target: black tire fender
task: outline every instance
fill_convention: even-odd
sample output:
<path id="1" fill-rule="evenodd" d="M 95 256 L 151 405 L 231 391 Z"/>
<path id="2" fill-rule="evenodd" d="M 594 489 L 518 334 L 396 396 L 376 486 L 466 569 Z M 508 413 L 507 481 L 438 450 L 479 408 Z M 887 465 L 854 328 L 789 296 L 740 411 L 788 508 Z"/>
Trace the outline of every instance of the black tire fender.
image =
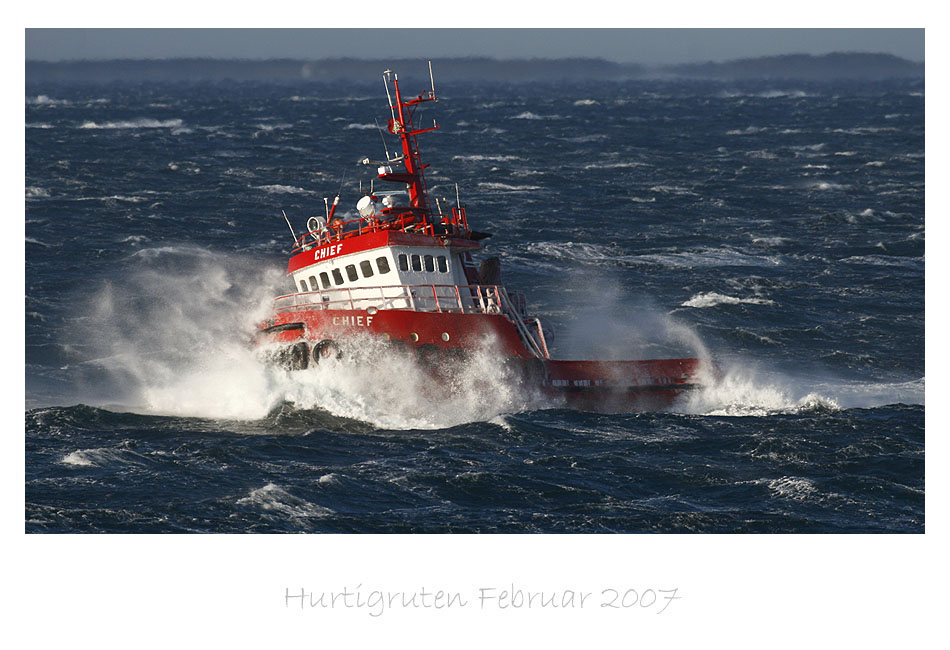
<path id="1" fill-rule="evenodd" d="M 311 354 L 312 359 L 315 365 L 320 363 L 322 360 L 327 359 L 334 355 L 337 360 L 342 358 L 343 354 L 338 343 L 332 339 L 324 339 L 314 345 Z"/>

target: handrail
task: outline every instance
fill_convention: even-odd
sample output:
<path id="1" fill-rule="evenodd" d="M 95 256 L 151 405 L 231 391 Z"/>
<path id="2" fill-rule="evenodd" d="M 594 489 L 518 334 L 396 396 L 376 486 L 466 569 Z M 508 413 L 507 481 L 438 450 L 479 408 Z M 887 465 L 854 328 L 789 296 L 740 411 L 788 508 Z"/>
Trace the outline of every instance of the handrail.
<path id="1" fill-rule="evenodd" d="M 451 228 L 456 235 L 463 235 L 468 232 L 467 224 L 464 220 L 464 209 L 459 214 L 453 206 L 453 215 L 434 224 L 427 216 L 426 212 L 419 208 L 397 207 L 395 213 L 380 212 L 378 217 L 362 217 L 339 223 L 335 226 L 308 232 L 297 238 L 290 252 L 294 254 L 308 250 L 314 247 L 329 244 L 369 233 L 390 230 L 400 232 L 423 234 L 433 236 L 437 235 L 436 227 Z"/>
<path id="2" fill-rule="evenodd" d="M 503 287 L 496 287 L 502 289 L 499 293 L 504 311 L 510 315 L 510 319 L 515 325 L 530 352 L 539 358 L 549 358 L 543 338 L 538 342 L 528 329 L 522 318 L 515 310 L 507 293 Z"/>
<path id="3" fill-rule="evenodd" d="M 371 307 L 386 309 L 441 312 L 476 313 L 502 313 L 502 308 L 499 301 L 486 294 L 486 289 L 497 290 L 501 287 L 482 285 L 444 285 L 426 284 L 422 285 L 382 285 L 363 287 L 342 287 L 283 295 L 275 299 L 275 311 L 282 312 L 305 308 L 338 309 L 357 309 Z"/>
<path id="4" fill-rule="evenodd" d="M 539 323 L 537 335 L 530 330 L 522 315 L 516 310 L 504 287 L 497 285 L 446 285 L 426 284 L 422 285 L 382 285 L 366 287 L 343 287 L 283 295 L 275 299 L 275 311 L 279 313 L 304 309 L 339 310 L 346 309 L 353 310 L 373 307 L 379 309 L 442 313 L 479 314 L 493 314 L 502 315 L 512 322 L 529 352 L 539 358 L 548 358 L 549 354 Z"/>

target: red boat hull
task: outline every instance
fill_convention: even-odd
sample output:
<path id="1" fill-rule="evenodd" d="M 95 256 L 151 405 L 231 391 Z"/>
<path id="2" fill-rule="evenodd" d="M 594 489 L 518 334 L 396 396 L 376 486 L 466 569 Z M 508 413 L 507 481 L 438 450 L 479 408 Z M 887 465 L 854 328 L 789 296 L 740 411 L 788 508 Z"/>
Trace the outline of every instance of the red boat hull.
<path id="1" fill-rule="evenodd" d="M 276 357 L 277 362 L 293 370 L 305 370 L 316 365 L 348 338 L 368 335 L 389 341 L 400 351 L 414 352 L 421 364 L 443 373 L 452 371 L 451 364 L 462 363 L 467 353 L 487 353 L 518 370 L 516 374 L 526 385 L 538 388 L 558 403 L 585 410 L 655 410 L 669 407 L 679 395 L 696 387 L 700 361 L 694 358 L 627 361 L 594 361 L 539 359 L 528 352 L 511 320 L 503 314 L 467 314 L 394 310 L 381 310 L 371 314 L 364 310 L 328 310 L 307 308 L 282 312 L 260 328 L 259 344 L 281 343 L 294 354 Z"/>
<path id="2" fill-rule="evenodd" d="M 589 361 L 545 360 L 546 375 L 545 388 L 551 394 L 558 395 L 564 399 L 569 407 L 587 410 L 657 410 L 667 408 L 682 394 L 697 387 L 697 378 L 700 368 L 700 360 L 695 358 L 680 358 L 631 361 Z"/>

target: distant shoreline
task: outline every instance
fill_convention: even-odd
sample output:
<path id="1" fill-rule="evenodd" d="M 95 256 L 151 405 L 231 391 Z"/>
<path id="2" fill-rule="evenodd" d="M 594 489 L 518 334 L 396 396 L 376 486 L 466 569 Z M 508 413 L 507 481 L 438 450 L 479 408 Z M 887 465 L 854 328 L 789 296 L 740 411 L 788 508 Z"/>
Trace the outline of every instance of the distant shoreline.
<path id="1" fill-rule="evenodd" d="M 714 62 L 652 66 L 616 63 L 594 58 L 538 59 L 447 58 L 433 60 L 436 79 L 443 81 L 477 80 L 492 81 L 547 81 L 570 80 L 613 81 L 660 78 L 742 80 L 778 79 L 824 81 L 843 79 L 872 80 L 924 78 L 924 64 L 881 53 L 832 53 L 821 56 L 794 54 Z M 175 59 L 131 59 L 64 61 L 26 61 L 26 83 L 107 83 L 119 81 L 160 82 L 268 81 L 278 83 L 325 82 L 344 80 L 354 83 L 376 79 L 384 69 L 394 69 L 405 79 L 428 81 L 428 68 L 425 59 L 360 59 L 348 58 L 315 60 L 285 59 L 256 60 L 195 58 Z"/>

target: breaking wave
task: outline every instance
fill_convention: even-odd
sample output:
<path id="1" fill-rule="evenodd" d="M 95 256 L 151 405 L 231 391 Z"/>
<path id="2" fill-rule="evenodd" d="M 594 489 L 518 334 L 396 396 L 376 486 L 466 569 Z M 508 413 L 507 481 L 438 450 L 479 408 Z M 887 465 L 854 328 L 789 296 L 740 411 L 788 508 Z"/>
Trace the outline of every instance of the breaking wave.
<path id="1" fill-rule="evenodd" d="M 852 408 L 872 408 L 896 404 L 924 404 L 925 383 L 923 378 L 906 382 L 881 382 L 849 381 L 834 377 L 822 378 L 796 375 L 772 368 L 764 368 L 747 359 L 707 365 L 701 381 L 703 387 L 688 394 L 678 402 L 674 410 L 687 414 L 714 416 L 758 417 L 780 415 L 834 412 Z"/>
<path id="2" fill-rule="evenodd" d="M 721 294 L 714 292 L 708 292 L 696 295 L 681 304 L 685 307 L 702 308 L 712 307 L 724 304 L 732 305 L 737 304 L 771 305 L 775 303 L 771 300 L 759 298 L 738 298 Z"/>
<path id="3" fill-rule="evenodd" d="M 84 129 L 136 129 L 169 128 L 176 129 L 181 127 L 183 122 L 181 119 L 159 120 L 148 118 L 140 118 L 135 120 L 113 121 L 99 123 L 92 121 L 85 121 L 78 127 Z"/>
<path id="4" fill-rule="evenodd" d="M 334 415 L 369 422 L 385 429 L 433 429 L 495 418 L 501 414 L 545 407 L 545 401 L 518 382 L 514 371 L 499 363 L 490 340 L 447 375 L 434 376 L 421 368 L 414 357 L 392 353 L 390 345 L 378 338 L 354 338 L 343 344 L 344 359 L 324 361 L 318 367 L 291 372 L 263 362 L 261 351 L 252 342 L 256 324 L 268 316 L 272 297 L 284 292 L 279 287 L 285 280 L 279 270 L 254 271 L 263 266 L 237 256 L 221 256 L 197 248 L 167 247 L 142 249 L 127 260 L 135 266 L 124 283 L 110 283 L 95 294 L 78 331 L 80 345 L 94 353 L 85 364 L 99 371 L 98 380 L 110 383 L 114 392 L 110 400 L 129 410 L 148 414 L 244 420 L 260 420 L 284 403 L 299 409 L 322 409 Z"/>

